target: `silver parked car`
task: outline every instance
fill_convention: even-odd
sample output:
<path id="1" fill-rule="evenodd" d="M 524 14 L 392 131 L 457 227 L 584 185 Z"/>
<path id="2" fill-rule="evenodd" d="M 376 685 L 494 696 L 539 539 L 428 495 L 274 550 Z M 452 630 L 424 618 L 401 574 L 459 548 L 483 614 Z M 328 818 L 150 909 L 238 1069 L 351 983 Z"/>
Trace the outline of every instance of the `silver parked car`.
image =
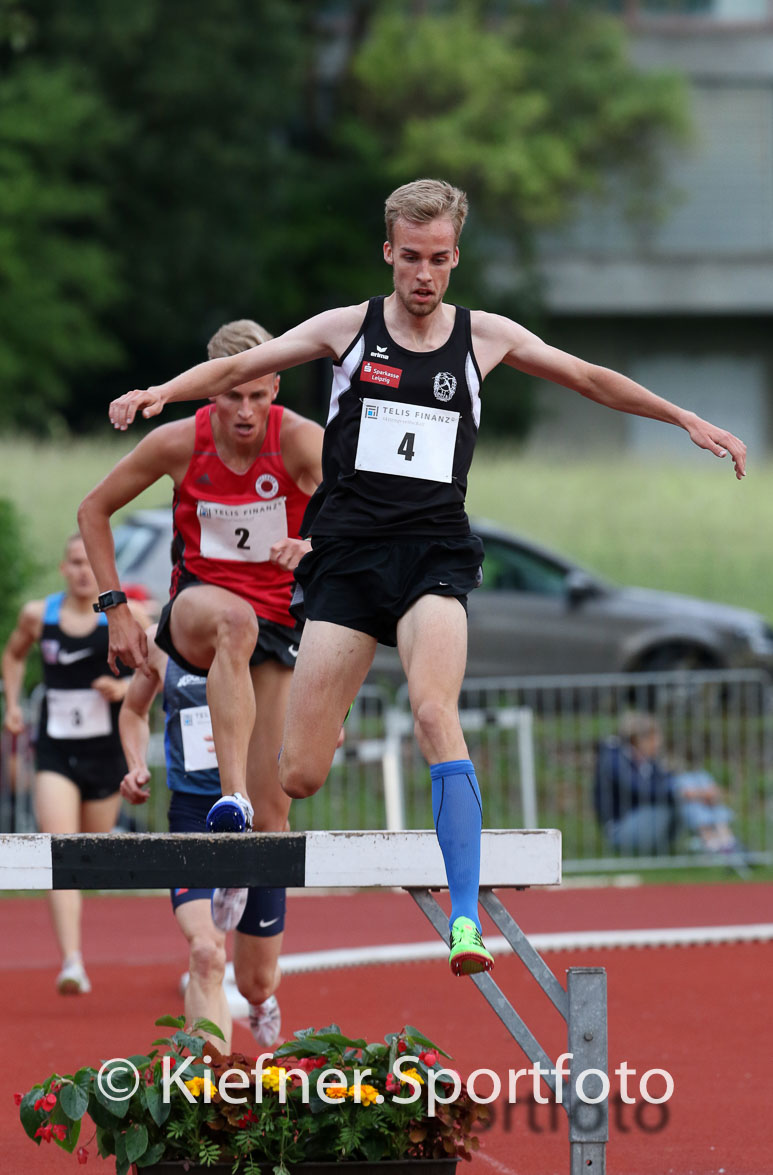
<path id="1" fill-rule="evenodd" d="M 469 677 L 670 670 L 681 668 L 762 668 L 773 672 L 773 630 L 762 616 L 739 608 L 670 593 L 610 584 L 557 554 L 490 523 L 474 519 L 472 527 L 483 540 L 486 552 L 483 586 L 469 596 L 469 645 L 467 673 Z M 171 509 L 138 510 L 115 528 L 117 562 L 122 584 L 141 584 L 157 601 L 167 600 L 170 570 Z M 396 651 L 379 646 L 373 675 L 398 680 L 403 679 Z"/>

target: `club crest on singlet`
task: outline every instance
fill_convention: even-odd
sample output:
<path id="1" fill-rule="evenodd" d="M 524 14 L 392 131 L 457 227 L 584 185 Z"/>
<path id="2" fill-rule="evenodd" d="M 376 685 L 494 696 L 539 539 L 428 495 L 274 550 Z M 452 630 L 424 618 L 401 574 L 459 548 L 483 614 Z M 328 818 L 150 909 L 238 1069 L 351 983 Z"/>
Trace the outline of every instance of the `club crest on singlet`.
<path id="1" fill-rule="evenodd" d="M 452 399 L 456 389 L 457 383 L 456 377 L 452 374 L 447 372 L 439 372 L 434 376 L 433 389 L 433 393 L 436 399 L 441 402 L 447 402 Z"/>
<path id="2" fill-rule="evenodd" d="M 275 475 L 263 473 L 255 482 L 255 491 L 262 499 L 268 499 L 276 496 L 279 490 L 279 483 Z"/>

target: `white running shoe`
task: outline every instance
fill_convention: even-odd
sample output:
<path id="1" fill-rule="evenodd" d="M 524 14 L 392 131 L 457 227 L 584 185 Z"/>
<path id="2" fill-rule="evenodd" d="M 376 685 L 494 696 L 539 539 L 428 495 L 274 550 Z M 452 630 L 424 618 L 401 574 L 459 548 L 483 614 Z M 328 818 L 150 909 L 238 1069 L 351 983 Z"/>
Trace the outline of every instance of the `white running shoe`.
<path id="1" fill-rule="evenodd" d="M 273 1048 L 279 1039 L 281 1027 L 281 1012 L 276 996 L 272 995 L 260 1004 L 255 1005 L 249 1004 L 249 1023 L 250 1029 L 257 1043 L 262 1047 L 268 1049 Z"/>
<path id="2" fill-rule="evenodd" d="M 224 931 L 234 930 L 240 922 L 246 906 L 249 892 L 248 888 L 239 888 L 215 888 L 212 895 L 211 903 L 212 919 L 216 927 Z"/>
<path id="3" fill-rule="evenodd" d="M 56 980 L 57 991 L 62 995 L 81 994 L 88 994 L 91 990 L 91 986 L 87 976 L 80 956 L 73 956 L 65 962 Z"/>
<path id="4" fill-rule="evenodd" d="M 240 832 L 250 830 L 252 826 L 253 810 L 251 802 L 239 793 L 229 796 L 224 796 L 214 804 L 207 815 L 206 824 L 207 830 L 211 832 Z"/>

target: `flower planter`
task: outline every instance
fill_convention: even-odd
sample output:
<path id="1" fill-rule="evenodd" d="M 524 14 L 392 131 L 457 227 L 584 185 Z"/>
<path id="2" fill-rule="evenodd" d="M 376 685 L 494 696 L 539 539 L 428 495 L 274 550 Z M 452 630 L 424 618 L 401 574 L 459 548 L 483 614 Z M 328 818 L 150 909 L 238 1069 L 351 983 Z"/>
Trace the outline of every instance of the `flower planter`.
<path id="1" fill-rule="evenodd" d="M 396 1160 L 339 1162 L 333 1161 L 317 1161 L 287 1165 L 291 1175 L 331 1175 L 335 1172 L 340 1172 L 344 1175 L 455 1175 L 458 1158 L 426 1159 L 407 1159 Z M 232 1163 L 219 1164 L 207 1167 L 185 1163 L 181 1161 L 163 1161 L 154 1165 L 142 1168 L 140 1173 L 132 1166 L 132 1175 L 180 1175 L 184 1172 L 188 1175 L 231 1175 Z"/>

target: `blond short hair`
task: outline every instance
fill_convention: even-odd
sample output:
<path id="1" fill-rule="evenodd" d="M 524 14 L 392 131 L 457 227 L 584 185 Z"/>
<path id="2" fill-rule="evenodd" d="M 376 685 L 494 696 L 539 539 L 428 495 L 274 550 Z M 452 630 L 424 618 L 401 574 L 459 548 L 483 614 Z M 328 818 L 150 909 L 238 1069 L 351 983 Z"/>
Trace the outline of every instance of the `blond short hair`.
<path id="1" fill-rule="evenodd" d="M 657 719 L 652 714 L 641 711 L 629 710 L 622 715 L 619 725 L 619 735 L 622 740 L 638 745 L 641 740 L 653 734 L 660 733 L 660 726 Z"/>
<path id="2" fill-rule="evenodd" d="M 227 323 L 220 327 L 207 344 L 207 352 L 210 359 L 226 357 L 234 355 L 250 349 L 273 338 L 271 334 L 259 324 L 252 320 L 243 319 Z"/>
<path id="3" fill-rule="evenodd" d="M 467 215 L 468 205 L 466 193 L 444 181 L 424 178 L 403 185 L 390 194 L 385 203 L 385 214 L 387 238 L 391 245 L 396 221 L 400 218 L 416 223 L 424 223 L 442 217 L 450 219 L 453 225 L 457 245 Z"/>

